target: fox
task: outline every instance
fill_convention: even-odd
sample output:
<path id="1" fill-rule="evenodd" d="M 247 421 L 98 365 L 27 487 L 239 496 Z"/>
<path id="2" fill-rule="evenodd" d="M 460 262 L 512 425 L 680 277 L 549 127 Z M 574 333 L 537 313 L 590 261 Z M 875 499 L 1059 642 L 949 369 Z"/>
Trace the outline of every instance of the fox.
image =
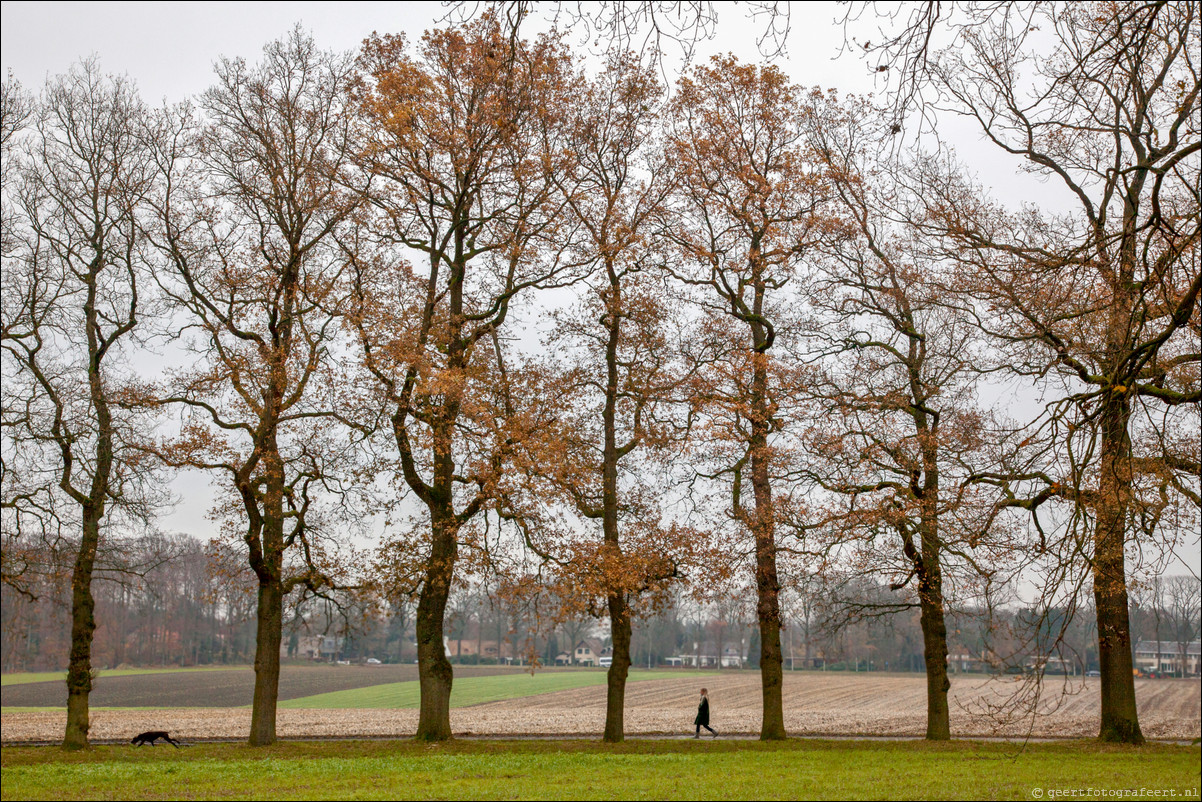
<path id="1" fill-rule="evenodd" d="M 136 746 L 146 744 L 153 746 L 157 740 L 163 740 L 170 743 L 178 749 L 180 745 L 178 742 L 170 737 L 167 731 L 148 731 L 138 735 L 131 739 L 131 744 Z"/>

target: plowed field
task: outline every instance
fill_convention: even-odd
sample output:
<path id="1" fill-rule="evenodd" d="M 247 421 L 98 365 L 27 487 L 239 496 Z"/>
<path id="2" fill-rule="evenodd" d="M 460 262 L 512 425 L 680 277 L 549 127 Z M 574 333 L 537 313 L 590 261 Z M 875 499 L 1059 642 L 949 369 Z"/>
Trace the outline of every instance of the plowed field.
<path id="1" fill-rule="evenodd" d="M 786 728 L 792 734 L 921 736 L 925 730 L 925 680 L 920 676 L 831 673 L 786 674 L 784 688 Z M 953 735 L 959 736 L 1095 737 L 1098 727 L 1098 680 L 1092 679 L 1066 684 L 1049 679 L 1038 702 L 1039 715 L 1017 715 L 1010 696 L 1024 685 L 1009 678 L 994 680 L 954 677 L 951 695 Z M 661 734 L 690 732 L 699 687 L 703 684 L 710 690 L 713 728 L 724 734 L 759 732 L 761 697 L 757 672 L 730 672 L 717 676 L 695 677 L 683 672 L 681 678 L 633 683 L 627 686 L 626 732 Z M 452 728 L 457 734 L 504 735 L 599 735 L 603 727 L 605 687 L 597 686 L 452 709 Z M 127 738 L 145 729 L 168 729 L 186 739 L 245 736 L 251 715 L 248 709 L 194 709 L 104 710 L 94 712 L 91 735 L 96 739 Z M 1199 680 L 1136 680 L 1136 690 L 1143 733 L 1150 738 L 1188 739 L 1202 735 L 1202 695 Z M 404 737 L 416 731 L 417 710 L 293 710 L 279 712 L 278 731 L 281 737 L 360 736 Z M 60 739 L 65 720 L 65 712 L 5 714 L 0 725 L 4 742 Z M 457 675 L 467 675 L 466 667 L 456 668 Z"/>
<path id="2" fill-rule="evenodd" d="M 122 676 L 98 676 L 90 697 L 90 706 L 97 707 L 232 707 L 251 704 L 255 672 L 248 668 L 214 671 L 194 671 Z M 418 679 L 417 665 L 390 664 L 377 666 L 341 665 L 282 666 L 278 697 L 281 701 L 324 693 Z M 0 699 L 4 707 L 57 707 L 66 705 L 66 687 L 62 680 L 7 686 L 0 689 Z M 455 666 L 456 675 L 465 677 L 520 673 L 520 668 Z"/>

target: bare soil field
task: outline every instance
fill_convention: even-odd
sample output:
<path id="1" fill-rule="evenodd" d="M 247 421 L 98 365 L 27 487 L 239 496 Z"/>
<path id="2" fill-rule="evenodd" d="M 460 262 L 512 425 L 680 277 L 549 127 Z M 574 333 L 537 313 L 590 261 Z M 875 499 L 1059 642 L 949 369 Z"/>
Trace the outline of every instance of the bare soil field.
<path id="1" fill-rule="evenodd" d="M 95 707 L 203 707 L 225 708 L 251 704 L 254 683 L 253 668 L 214 671 L 201 671 L 123 676 L 99 676 L 95 681 L 89 704 Z M 291 665 L 281 667 L 279 700 L 287 700 L 328 692 L 360 688 L 387 683 L 418 680 L 417 665 L 388 664 L 375 666 Z M 24 707 L 57 707 L 66 705 L 66 689 L 63 680 L 7 686 L 0 689 L 0 700 L 3 706 Z M 456 676 L 470 677 L 520 672 L 521 668 L 500 666 L 455 666 Z"/>
<path id="2" fill-rule="evenodd" d="M 830 673 L 786 674 L 784 687 L 786 728 L 793 735 L 922 736 L 925 730 L 925 680 L 920 676 Z M 1098 680 L 1076 680 L 1066 684 L 1049 677 L 1038 701 L 1038 716 L 1002 715 L 997 711 L 1015 708 L 1010 696 L 1024 686 L 1020 680 L 956 677 L 951 692 L 953 736 L 960 737 L 1094 737 L 1098 731 Z M 720 734 L 759 733 L 761 695 L 757 672 L 732 672 L 720 676 L 694 677 L 633 683 L 627 687 L 626 731 L 630 734 L 691 733 L 698 690 L 703 683 L 710 691 L 713 725 Z M 452 730 L 459 735 L 600 735 L 604 720 L 605 687 L 600 686 L 453 709 L 451 715 Z M 167 729 L 185 739 L 244 737 L 249 728 L 249 709 L 193 709 L 95 711 L 90 735 L 97 739 L 126 739 L 146 729 Z M 417 710 L 280 710 L 277 729 L 281 737 L 407 737 L 415 732 L 418 716 Z M 1198 680 L 1136 680 L 1142 730 L 1147 738 L 1190 739 L 1202 735 L 1202 687 Z M 65 712 L 4 714 L 0 723 L 3 742 L 59 739 L 65 723 Z"/>

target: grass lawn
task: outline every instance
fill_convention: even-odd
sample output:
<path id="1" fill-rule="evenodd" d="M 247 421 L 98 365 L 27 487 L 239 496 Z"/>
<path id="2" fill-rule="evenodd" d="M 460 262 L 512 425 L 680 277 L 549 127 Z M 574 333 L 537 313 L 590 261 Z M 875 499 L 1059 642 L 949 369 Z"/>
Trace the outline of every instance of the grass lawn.
<path id="1" fill-rule="evenodd" d="M 168 668 L 142 668 L 105 670 L 97 671 L 95 675 L 107 677 L 186 672 L 236 670 L 249 668 L 247 666 L 206 666 L 183 668 L 178 667 Z M 51 681 L 66 681 L 66 671 L 56 671 L 54 672 L 19 672 L 0 675 L 0 687 Z"/>
<path id="2" fill-rule="evenodd" d="M 100 747 L 71 755 L 54 748 L 4 748 L 0 753 L 2 799 L 481 799 L 844 799 L 921 798 L 944 799 L 1052 799 L 1064 791 L 1112 797 L 1119 788 L 1175 791 L 1175 799 L 1199 798 L 1199 748 L 1164 745 L 1131 748 L 1086 742 L 1038 743 L 1023 748 L 1010 744 L 836 741 L 739 742 L 737 741 L 635 741 L 612 747 L 589 741 L 460 741 L 430 746 L 410 741 L 292 742 L 255 750 L 240 744 L 206 744 L 179 750 L 171 748 Z"/>
<path id="3" fill-rule="evenodd" d="M 533 675 L 526 673 L 492 676 L 455 678 L 452 687 L 451 706 L 459 707 L 591 686 L 602 686 L 606 684 L 606 672 L 600 671 L 565 672 L 539 672 Z M 387 708 L 394 709 L 415 709 L 419 707 L 419 681 L 406 681 L 313 695 L 279 702 L 280 708 L 307 709 Z M 629 671 L 628 682 L 682 678 L 680 671 L 633 670 Z M 692 672 L 689 676 L 707 676 L 718 673 L 713 671 Z"/>

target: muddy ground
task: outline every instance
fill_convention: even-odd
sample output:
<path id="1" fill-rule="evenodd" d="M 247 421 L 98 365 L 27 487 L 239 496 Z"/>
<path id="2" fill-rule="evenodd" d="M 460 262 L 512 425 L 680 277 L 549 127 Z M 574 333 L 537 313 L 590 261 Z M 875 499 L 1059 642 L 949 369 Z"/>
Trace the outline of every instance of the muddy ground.
<path id="1" fill-rule="evenodd" d="M 255 672 L 249 668 L 121 676 L 98 676 L 90 697 L 90 705 L 96 707 L 206 707 L 225 708 L 251 704 Z M 351 665 L 282 666 L 278 698 L 282 701 L 323 693 L 418 679 L 417 665 L 388 665 L 371 666 Z M 5 707 L 56 707 L 66 705 L 66 688 L 62 681 L 31 683 L 0 688 L 0 699 Z M 520 668 L 488 666 L 455 666 L 455 675 L 463 677 L 482 676 L 519 672 Z"/>
<path id="2" fill-rule="evenodd" d="M 784 689 L 786 728 L 793 735 L 859 735 L 922 736 L 925 730 L 925 680 L 920 676 L 801 673 L 786 675 Z M 1024 705 L 1013 696 L 1024 686 L 1010 678 L 993 681 L 954 677 L 951 698 L 954 737 L 1095 737 L 1098 730 L 1098 681 L 1048 682 L 1036 702 L 1039 715 L 1019 715 Z M 640 682 L 627 685 L 626 731 L 630 734 L 690 733 L 699 686 L 704 683 L 710 691 L 713 727 L 722 734 L 756 734 L 760 725 L 760 680 L 754 672 L 733 672 L 729 675 Z M 451 716 L 452 730 L 459 735 L 579 735 L 597 738 L 604 726 L 605 687 L 599 686 L 453 709 Z M 146 711 L 95 711 L 91 735 L 98 739 L 126 739 L 146 729 L 167 729 L 184 739 L 243 738 L 249 730 L 249 709 L 173 709 Z M 278 733 L 284 738 L 342 736 L 407 737 L 416 731 L 417 710 L 279 710 Z M 1202 695 L 1199 680 L 1136 680 L 1142 730 L 1147 738 L 1192 739 L 1202 734 Z M 5 714 L 0 725 L 4 742 L 59 739 L 66 721 L 64 712 Z"/>

